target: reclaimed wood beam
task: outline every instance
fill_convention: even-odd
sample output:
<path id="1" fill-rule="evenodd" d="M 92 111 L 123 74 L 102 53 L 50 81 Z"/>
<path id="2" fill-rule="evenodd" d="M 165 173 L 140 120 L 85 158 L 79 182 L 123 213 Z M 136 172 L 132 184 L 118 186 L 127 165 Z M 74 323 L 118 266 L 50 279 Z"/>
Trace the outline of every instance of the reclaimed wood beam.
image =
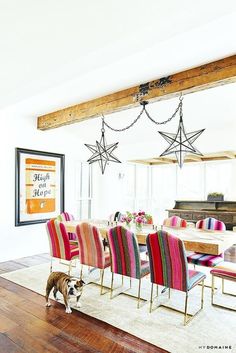
<path id="1" fill-rule="evenodd" d="M 160 78 L 140 85 L 117 92 L 95 99 L 85 102 L 38 117 L 37 127 L 41 130 L 46 130 L 55 128 L 70 124 L 81 122 L 85 120 L 108 114 L 120 111 L 138 106 L 141 101 L 145 100 L 151 102 L 172 98 L 179 95 L 181 91 L 186 94 L 218 86 L 236 81 L 236 55 L 229 57 L 178 73 L 165 77 Z"/>

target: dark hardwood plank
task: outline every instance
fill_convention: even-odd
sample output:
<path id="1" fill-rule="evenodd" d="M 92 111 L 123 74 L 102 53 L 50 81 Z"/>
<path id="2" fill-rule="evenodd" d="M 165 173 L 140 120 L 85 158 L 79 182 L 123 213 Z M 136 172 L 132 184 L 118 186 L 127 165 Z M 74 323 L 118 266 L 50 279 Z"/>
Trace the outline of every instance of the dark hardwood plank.
<path id="1" fill-rule="evenodd" d="M 39 353 L 43 352 L 54 353 L 59 352 L 82 353 L 86 352 L 91 353 L 146 353 L 157 353 L 166 351 L 101 321 L 79 312 L 75 310 L 69 315 L 65 313 L 64 305 L 63 305 L 52 300 L 53 305 L 49 308 L 45 308 L 45 297 L 29 290 L 5 279 L 0 278 L 0 321 L 4 320 L 4 324 L 0 325 L 1 331 L 5 332 L 0 342 L 1 348 L 0 353 L 16 352 Z"/>

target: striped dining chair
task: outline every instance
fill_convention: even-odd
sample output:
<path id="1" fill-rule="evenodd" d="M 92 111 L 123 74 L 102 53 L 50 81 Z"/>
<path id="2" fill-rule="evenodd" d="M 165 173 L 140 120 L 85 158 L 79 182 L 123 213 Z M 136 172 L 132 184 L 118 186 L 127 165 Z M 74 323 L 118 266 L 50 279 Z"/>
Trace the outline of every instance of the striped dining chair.
<path id="1" fill-rule="evenodd" d="M 72 221 L 74 220 L 74 216 L 71 214 L 67 212 L 63 212 L 59 215 L 58 215 L 56 219 L 61 222 L 66 221 Z M 77 239 L 76 234 L 74 233 L 68 232 L 69 240 L 74 241 L 78 240 Z"/>
<path id="2" fill-rule="evenodd" d="M 118 274 L 122 275 L 122 283 L 123 281 L 123 276 L 127 276 L 127 277 L 134 278 L 139 280 L 138 297 L 138 301 L 137 306 L 139 309 L 140 305 L 141 281 L 142 278 L 150 273 L 149 265 L 149 261 L 143 260 L 140 259 L 140 254 L 138 245 L 136 237 L 132 232 L 121 226 L 117 226 L 108 230 L 108 241 L 110 250 L 111 258 L 111 269 L 112 273 L 111 288 L 111 299 L 113 295 L 114 274 Z"/>
<path id="3" fill-rule="evenodd" d="M 214 267 L 224 261 L 224 257 L 223 254 L 217 255 L 215 255 L 196 253 L 195 252 L 190 254 L 187 257 L 188 263 L 190 263 L 196 265 L 208 267 Z M 214 232 L 221 231 L 221 232 L 226 230 L 226 226 L 223 222 L 211 217 L 201 220 L 199 220 L 196 224 L 196 229 L 198 229 L 204 231 L 210 231 Z"/>
<path id="4" fill-rule="evenodd" d="M 158 294 L 158 284 L 168 288 L 170 296 L 170 289 L 178 290 L 186 293 L 185 306 L 185 312 L 175 309 L 174 310 L 184 314 L 184 326 L 203 308 L 204 284 L 204 280 L 206 276 L 204 273 L 193 270 L 189 271 L 183 241 L 165 231 L 161 230 L 147 236 L 147 244 L 150 264 L 151 282 L 152 283 L 151 290 L 150 309 L 150 313 L 152 312 L 153 298 L 153 285 L 156 284 Z M 187 314 L 188 298 L 189 291 L 201 282 L 202 286 L 201 307 L 194 315 Z M 159 306 L 166 306 L 162 304 Z M 170 309 L 174 308 L 168 307 Z"/>
<path id="5" fill-rule="evenodd" d="M 83 275 L 83 265 L 88 265 L 86 266 L 97 268 L 101 270 L 101 294 L 103 294 L 103 286 L 104 272 L 105 268 L 110 267 L 110 256 L 109 252 L 105 252 L 102 237 L 97 227 L 86 222 L 81 222 L 83 223 L 78 224 L 76 228 L 76 232 L 78 240 L 80 252 L 79 256 L 81 265 L 81 280 Z"/>
<path id="6" fill-rule="evenodd" d="M 163 225 L 167 227 L 174 228 L 186 228 L 187 226 L 187 222 L 186 220 L 181 218 L 178 216 L 172 216 L 168 218 L 163 221 Z"/>
<path id="7" fill-rule="evenodd" d="M 52 272 L 52 262 L 53 258 L 57 258 L 61 260 L 66 260 L 66 265 L 68 261 L 69 263 L 69 269 L 68 273 L 70 274 L 71 272 L 72 260 L 77 259 L 79 256 L 79 250 L 77 246 L 73 245 L 70 244 L 68 234 L 65 227 L 63 223 L 57 220 L 53 219 L 52 219 L 48 221 L 47 220 L 46 227 L 49 241 L 51 260 L 50 272 Z"/>

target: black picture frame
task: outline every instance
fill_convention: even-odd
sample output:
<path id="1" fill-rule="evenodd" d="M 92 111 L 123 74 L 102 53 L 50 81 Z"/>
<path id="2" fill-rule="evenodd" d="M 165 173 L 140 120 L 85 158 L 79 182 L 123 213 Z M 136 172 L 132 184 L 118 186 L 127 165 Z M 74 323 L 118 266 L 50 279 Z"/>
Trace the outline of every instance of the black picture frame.
<path id="1" fill-rule="evenodd" d="M 15 151 L 15 226 L 19 226 L 30 225 L 40 223 L 44 223 L 51 218 L 53 218 L 64 211 L 64 196 L 65 174 L 65 155 L 56 153 L 20 148 L 16 148 Z"/>

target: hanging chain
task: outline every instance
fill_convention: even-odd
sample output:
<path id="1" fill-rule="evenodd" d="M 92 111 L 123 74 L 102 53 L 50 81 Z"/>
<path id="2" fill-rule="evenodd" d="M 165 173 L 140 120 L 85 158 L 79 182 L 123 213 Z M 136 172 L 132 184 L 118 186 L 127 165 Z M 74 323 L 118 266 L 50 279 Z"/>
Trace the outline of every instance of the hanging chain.
<path id="1" fill-rule="evenodd" d="M 146 109 L 146 105 L 149 103 L 146 101 L 144 101 L 140 103 L 143 107 L 140 113 L 134 121 L 129 125 L 125 127 L 120 129 L 116 129 L 112 127 L 107 123 L 105 122 L 105 118 L 103 114 L 102 115 L 102 126 L 104 130 L 104 125 L 111 130 L 117 132 L 121 132 L 129 129 L 130 128 L 140 119 L 144 112 L 145 112 L 146 116 L 154 123 L 157 125 L 163 125 L 171 121 L 176 115 L 179 110 L 180 110 L 180 115 L 182 115 L 182 103 L 183 99 L 182 92 L 179 98 L 179 103 L 175 111 L 172 115 L 171 117 L 164 121 L 160 122 L 154 120 L 149 114 Z"/>
<path id="2" fill-rule="evenodd" d="M 146 115 L 151 121 L 157 125 L 163 125 L 171 121 L 176 115 L 178 111 L 182 112 L 182 99 L 183 99 L 181 95 L 180 100 L 180 101 L 178 105 L 178 106 L 172 116 L 166 120 L 161 122 L 156 121 L 150 116 L 145 107 L 144 108 Z"/>
<path id="3" fill-rule="evenodd" d="M 145 107 L 143 107 L 140 113 L 134 121 L 129 125 L 128 126 L 121 129 L 116 129 L 107 124 L 104 119 L 105 119 L 103 115 L 102 113 L 102 120 L 105 126 L 109 128 L 111 130 L 117 132 L 121 132 L 129 129 L 130 128 L 139 120 L 143 113 L 145 109 Z"/>

